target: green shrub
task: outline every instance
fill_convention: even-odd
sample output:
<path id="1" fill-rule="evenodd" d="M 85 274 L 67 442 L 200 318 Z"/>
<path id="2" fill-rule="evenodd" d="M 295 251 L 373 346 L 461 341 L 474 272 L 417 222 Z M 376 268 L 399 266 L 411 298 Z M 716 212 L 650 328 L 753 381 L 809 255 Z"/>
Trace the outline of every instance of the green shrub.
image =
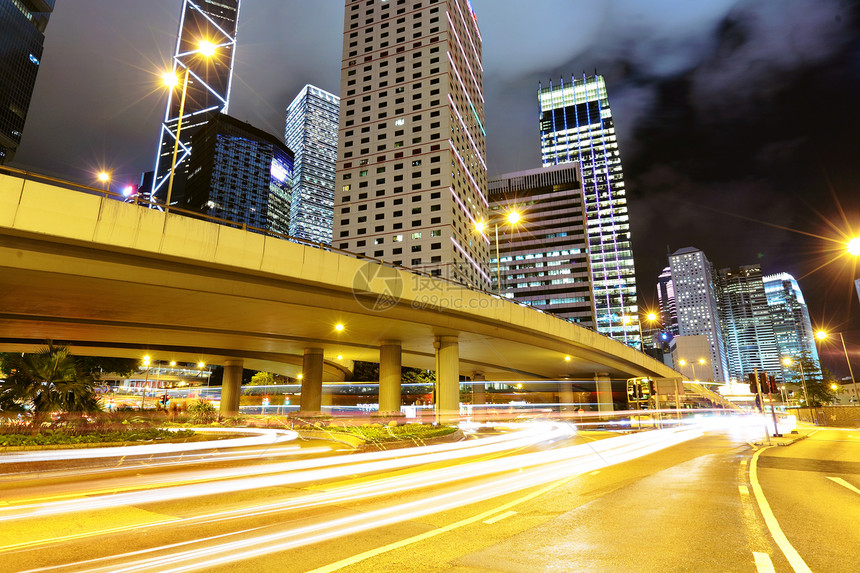
<path id="1" fill-rule="evenodd" d="M 203 424 L 207 424 L 216 421 L 218 417 L 218 413 L 215 408 L 209 401 L 199 400 L 188 405 L 187 412 L 190 415 L 192 423 Z"/>

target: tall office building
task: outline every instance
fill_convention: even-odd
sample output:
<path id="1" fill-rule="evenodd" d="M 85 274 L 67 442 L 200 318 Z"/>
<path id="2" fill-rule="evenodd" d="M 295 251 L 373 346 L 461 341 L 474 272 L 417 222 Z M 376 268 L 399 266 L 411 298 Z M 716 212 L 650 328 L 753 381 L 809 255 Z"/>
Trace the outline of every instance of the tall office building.
<path id="1" fill-rule="evenodd" d="M 29 106 L 42 56 L 45 30 L 50 16 L 54 8 L 55 0 L 0 0 L 0 79 L 0 152 L 0 165 L 11 161 L 20 143 Z"/>
<path id="2" fill-rule="evenodd" d="M 622 167 L 610 106 L 603 76 L 595 75 L 565 83 L 539 88 L 541 152 L 543 166 L 579 162 L 583 187 L 597 324 L 598 331 L 636 347 L 640 345 L 635 272 Z"/>
<path id="3" fill-rule="evenodd" d="M 858 279 L 855 279 L 855 286 L 858 296 L 858 300 L 860 300 L 860 278 L 856 278 Z"/>
<path id="4" fill-rule="evenodd" d="M 815 342 L 814 333 L 807 305 L 798 283 L 794 277 L 786 272 L 762 277 L 775 335 L 779 356 L 796 358 L 806 356 L 815 363 L 816 371 L 820 370 L 819 358 Z"/>
<path id="5" fill-rule="evenodd" d="M 287 108 L 284 140 L 287 146 L 294 154 L 293 188 L 289 234 L 293 237 L 329 245 L 332 237 L 334 188 L 337 153 L 339 97 L 311 85 L 306 85 Z"/>
<path id="6" fill-rule="evenodd" d="M 151 196 L 163 203 L 167 197 L 169 176 L 172 166 L 177 130 L 179 130 L 179 143 L 171 202 L 182 200 L 188 158 L 191 154 L 191 139 L 195 130 L 220 113 L 227 113 L 236 43 L 236 33 L 240 0 L 184 0 L 173 61 L 172 71 L 180 79 L 177 87 L 169 93 L 157 152 Z M 179 122 L 183 91 L 185 96 L 181 128 Z M 214 53 L 210 56 L 205 55 L 206 46 L 214 46 Z M 186 79 L 187 87 L 183 89 Z"/>
<path id="7" fill-rule="evenodd" d="M 287 235 L 289 230 L 293 160 L 293 153 L 276 137 L 227 115 L 219 114 L 195 132 L 192 141 L 195 151 L 189 160 L 186 193 L 181 205 L 185 208 L 237 223 Z"/>
<path id="8" fill-rule="evenodd" d="M 502 175 L 489 180 L 490 215 L 488 233 L 498 248 L 499 257 L 492 251 L 490 269 L 493 281 L 493 290 L 499 290 L 501 294 L 590 328 L 595 325 L 590 270 L 581 189 L 577 164 L 565 164 Z M 507 215 L 514 212 L 519 220 L 516 224 L 508 222 Z"/>
<path id="9" fill-rule="evenodd" d="M 729 379 L 745 380 L 747 375 L 755 370 L 781 377 L 782 368 L 760 265 L 747 265 L 734 269 L 726 268 L 718 271 L 718 297 L 723 336 L 729 371 Z"/>
<path id="10" fill-rule="evenodd" d="M 677 312 L 674 287 L 672 279 L 671 268 L 666 266 L 658 278 L 657 285 L 657 291 L 658 305 L 660 310 L 661 324 L 661 330 L 675 335 L 679 335 Z"/>
<path id="11" fill-rule="evenodd" d="M 692 336 L 703 335 L 707 337 L 710 355 L 706 360 L 712 382 L 727 382 L 728 367 L 725 353 L 712 265 L 703 252 L 693 247 L 688 247 L 679 250 L 669 256 L 669 260 L 676 305 L 679 336 Z M 681 357 L 688 361 L 697 359 L 701 357 Z M 699 377 L 704 377 L 700 369 L 698 373 Z"/>
<path id="12" fill-rule="evenodd" d="M 475 233 L 475 225 L 488 217 L 481 37 L 469 0 L 346 0 L 345 13 L 333 242 L 333 246 L 489 289 L 490 279 L 487 269 L 490 239 Z"/>

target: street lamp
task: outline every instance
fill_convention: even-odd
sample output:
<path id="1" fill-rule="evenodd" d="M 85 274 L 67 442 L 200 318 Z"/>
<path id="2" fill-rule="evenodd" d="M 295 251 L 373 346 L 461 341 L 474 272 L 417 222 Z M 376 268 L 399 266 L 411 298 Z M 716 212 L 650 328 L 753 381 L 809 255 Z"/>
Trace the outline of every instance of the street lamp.
<path id="1" fill-rule="evenodd" d="M 109 191 L 109 187 L 111 176 L 110 172 L 104 171 L 100 171 L 97 175 L 97 179 L 104 184 L 104 188 L 106 192 Z"/>
<path id="2" fill-rule="evenodd" d="M 496 221 L 494 224 L 496 259 L 497 263 L 497 294 L 501 297 L 501 287 L 500 270 L 501 264 L 500 257 L 498 231 L 498 224 Z M 505 221 L 512 226 L 516 226 L 521 220 L 521 214 L 515 210 L 510 210 L 505 216 Z M 475 230 L 481 235 L 487 228 L 487 223 L 481 221 L 475 222 Z"/>
<path id="3" fill-rule="evenodd" d="M 799 365 L 801 374 L 803 393 L 804 391 L 804 398 L 806 403 L 806 407 L 812 407 L 809 401 L 804 371 L 803 372 L 802 360 L 798 360 L 797 363 Z M 794 363 L 790 357 L 783 358 L 783 365 L 790 366 Z"/>
<path id="4" fill-rule="evenodd" d="M 855 256 L 860 256 L 860 237 L 856 237 L 849 240 L 846 244 L 846 249 L 848 254 Z"/>
<path id="5" fill-rule="evenodd" d="M 185 68 L 182 91 L 173 152 L 172 157 L 172 161 L 168 184 L 168 188 L 165 205 L 165 212 L 168 212 L 171 199 L 179 145 L 190 71 L 189 65 L 184 65 Z M 212 57 L 215 53 L 217 46 L 206 40 L 199 42 L 197 52 L 207 58 Z M 173 90 L 179 83 L 179 79 L 175 72 L 168 72 L 163 75 L 164 84 Z"/>
<path id="6" fill-rule="evenodd" d="M 142 390 L 141 409 L 141 413 L 144 409 L 144 405 L 145 401 L 146 390 L 148 382 L 148 376 L 150 365 L 150 357 L 151 356 L 147 355 L 143 357 L 143 364 L 146 368 L 145 379 Z"/>
<path id="7" fill-rule="evenodd" d="M 858 389 L 849 358 L 847 350 L 842 332 L 838 332 L 842 344 L 844 353 L 848 367 L 852 382 L 852 389 L 856 401 L 860 404 L 860 393 L 858 393 Z M 851 252 L 851 246 L 853 242 L 855 249 L 860 249 L 860 238 L 855 238 L 848 243 L 849 252 Z M 828 334 L 824 331 L 818 331 L 816 334 L 816 338 L 822 341 L 828 337 Z"/>

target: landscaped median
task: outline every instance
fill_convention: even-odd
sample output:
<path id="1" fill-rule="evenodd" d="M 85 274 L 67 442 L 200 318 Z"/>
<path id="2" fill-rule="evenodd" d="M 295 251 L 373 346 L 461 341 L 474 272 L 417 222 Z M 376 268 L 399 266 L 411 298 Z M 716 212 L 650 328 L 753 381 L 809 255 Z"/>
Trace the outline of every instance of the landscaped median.
<path id="1" fill-rule="evenodd" d="M 388 449 L 412 446 L 420 446 L 441 442 L 456 441 L 463 438 L 462 432 L 455 426 L 430 425 L 418 424 L 398 424 L 394 421 L 387 424 L 374 423 L 358 425 L 332 423 L 325 425 L 318 424 L 301 427 L 294 427 L 301 437 L 336 441 L 344 443 L 356 448 L 369 449 Z"/>

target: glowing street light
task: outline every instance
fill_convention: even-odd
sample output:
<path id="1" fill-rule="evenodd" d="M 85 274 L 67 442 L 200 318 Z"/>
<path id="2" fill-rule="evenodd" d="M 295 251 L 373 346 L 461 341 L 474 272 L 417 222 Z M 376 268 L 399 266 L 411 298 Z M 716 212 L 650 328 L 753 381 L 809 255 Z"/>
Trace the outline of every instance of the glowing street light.
<path id="1" fill-rule="evenodd" d="M 846 244 L 846 249 L 849 254 L 855 256 L 860 256 L 860 237 L 856 237 L 849 240 Z"/>
<path id="2" fill-rule="evenodd" d="M 499 248 L 498 227 L 498 223 L 494 223 L 495 244 L 497 267 L 497 294 L 501 297 L 501 286 L 500 271 L 501 265 Z M 520 213 L 515 209 L 508 212 L 505 216 L 505 222 L 513 227 L 519 224 L 522 218 Z M 487 222 L 479 221 L 474 224 L 475 231 L 481 234 L 488 228 Z"/>
<path id="3" fill-rule="evenodd" d="M 105 192 L 109 191 L 109 186 L 111 178 L 110 172 L 102 170 L 98 173 L 96 177 L 104 186 Z"/>
<path id="4" fill-rule="evenodd" d="M 190 70 L 189 66 L 185 65 L 184 79 L 182 81 L 183 85 L 175 137 L 171 168 L 168 184 L 168 188 L 165 205 L 165 212 L 168 212 L 172 195 L 172 191 L 180 138 Z M 211 57 L 215 54 L 217 46 L 207 40 L 203 40 L 198 45 L 198 53 L 207 58 Z M 174 73 L 168 73 L 163 74 L 163 80 L 166 86 L 173 89 L 179 84 L 179 77 Z"/>
<path id="5" fill-rule="evenodd" d="M 860 404 L 860 393 L 858 390 L 849 358 L 847 350 L 842 332 L 838 332 L 842 344 L 844 353 L 848 367 L 852 382 L 852 387 L 854 395 L 856 401 Z M 823 341 L 828 337 L 828 333 L 822 330 L 821 330 L 816 333 L 816 338 L 821 341 Z M 855 248 L 860 248 L 860 238 L 856 238 L 849 242 L 849 252 L 851 252 L 851 244 L 854 243 Z M 851 253 L 855 255 L 859 253 Z"/>

